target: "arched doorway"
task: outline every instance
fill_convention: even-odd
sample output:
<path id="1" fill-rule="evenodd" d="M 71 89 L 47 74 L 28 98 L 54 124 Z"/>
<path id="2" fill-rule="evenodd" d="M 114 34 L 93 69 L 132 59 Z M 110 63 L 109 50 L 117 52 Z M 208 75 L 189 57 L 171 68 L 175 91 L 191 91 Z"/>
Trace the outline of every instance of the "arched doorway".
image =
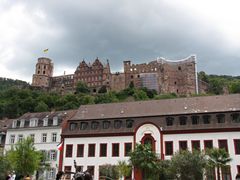
<path id="1" fill-rule="evenodd" d="M 151 146 L 153 152 L 154 151 L 155 153 L 155 146 L 156 140 L 150 135 L 152 134 L 145 134 L 141 141 L 141 144 L 146 145 L 147 145 L 147 144 Z"/>

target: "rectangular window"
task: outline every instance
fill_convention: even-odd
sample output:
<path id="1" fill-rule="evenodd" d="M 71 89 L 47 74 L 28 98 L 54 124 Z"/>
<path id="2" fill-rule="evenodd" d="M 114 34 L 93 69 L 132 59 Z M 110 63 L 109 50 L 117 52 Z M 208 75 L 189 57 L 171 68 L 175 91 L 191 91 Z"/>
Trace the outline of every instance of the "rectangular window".
<path id="1" fill-rule="evenodd" d="M 56 155 L 57 151 L 55 150 L 50 150 L 50 156 L 49 158 L 51 161 L 55 161 L 56 159 Z"/>
<path id="2" fill-rule="evenodd" d="M 132 143 L 125 143 L 124 146 L 124 156 L 129 156 L 129 154 L 132 150 Z"/>
<path id="3" fill-rule="evenodd" d="M 235 155 L 236 154 L 240 154 L 240 139 L 234 139 Z"/>
<path id="4" fill-rule="evenodd" d="M 166 120 L 166 125 L 169 126 L 173 126 L 173 124 L 174 118 L 172 117 L 167 117 Z"/>
<path id="5" fill-rule="evenodd" d="M 240 123 L 240 114 L 239 113 L 235 113 L 231 115 L 232 117 L 232 122 L 236 123 Z"/>
<path id="6" fill-rule="evenodd" d="M 90 174 L 94 176 L 94 166 L 87 166 L 87 169 Z M 93 177 L 93 179 L 94 179 L 94 178 Z"/>
<path id="7" fill-rule="evenodd" d="M 179 150 L 187 150 L 188 149 L 187 145 L 187 141 L 179 141 Z"/>
<path id="8" fill-rule="evenodd" d="M 237 165 L 237 173 L 240 174 L 240 165 Z"/>
<path id="9" fill-rule="evenodd" d="M 88 157 L 95 157 L 95 144 L 89 144 L 88 147 Z"/>
<path id="10" fill-rule="evenodd" d="M 25 121 L 23 118 L 20 123 L 20 127 L 24 127 Z"/>
<path id="11" fill-rule="evenodd" d="M 48 175 L 49 180 L 50 179 L 54 179 L 55 178 L 55 174 L 56 170 L 54 168 L 50 168 Z"/>
<path id="12" fill-rule="evenodd" d="M 77 157 L 83 157 L 84 155 L 84 144 L 78 144 L 77 147 Z"/>
<path id="13" fill-rule="evenodd" d="M 30 136 L 33 141 L 34 143 L 35 141 L 35 134 L 30 134 Z"/>
<path id="14" fill-rule="evenodd" d="M 190 117 L 192 118 L 192 125 L 196 125 L 199 124 L 199 116 L 194 116 Z"/>
<path id="15" fill-rule="evenodd" d="M 33 127 L 34 127 L 38 125 L 38 119 L 30 119 L 30 125 L 28 126 Z"/>
<path id="16" fill-rule="evenodd" d="M 231 167 L 228 165 L 226 166 L 221 167 L 222 175 L 222 179 L 225 180 L 231 180 Z"/>
<path id="17" fill-rule="evenodd" d="M 53 117 L 53 126 L 54 126 L 58 125 L 58 117 Z"/>
<path id="18" fill-rule="evenodd" d="M 107 155 L 107 144 L 100 144 L 100 157 L 106 157 Z"/>
<path id="19" fill-rule="evenodd" d="M 52 133 L 52 142 L 56 142 L 57 140 L 57 133 Z"/>
<path id="20" fill-rule="evenodd" d="M 204 147 L 205 151 L 207 149 L 212 149 L 213 147 L 213 141 L 211 140 L 204 140 Z"/>
<path id="21" fill-rule="evenodd" d="M 23 135 L 18 135 L 18 142 L 21 142 L 23 139 Z"/>
<path id="22" fill-rule="evenodd" d="M 203 120 L 203 124 L 210 124 L 210 120 L 211 116 L 209 115 L 204 115 L 202 116 Z"/>
<path id="23" fill-rule="evenodd" d="M 217 122 L 220 123 L 225 123 L 225 115 L 223 114 L 218 114 L 216 115 L 217 119 Z"/>
<path id="24" fill-rule="evenodd" d="M 42 142 L 47 142 L 47 133 L 43 133 L 42 136 Z"/>
<path id="25" fill-rule="evenodd" d="M 16 128 L 17 126 L 17 120 L 14 120 L 12 124 L 12 128 Z"/>
<path id="26" fill-rule="evenodd" d="M 194 140 L 190 142 L 192 142 L 192 151 L 195 150 L 201 151 L 200 150 L 200 141 L 198 140 Z"/>
<path id="27" fill-rule="evenodd" d="M 173 141 L 165 141 L 165 155 L 173 155 Z"/>
<path id="28" fill-rule="evenodd" d="M 226 152 L 228 152 L 228 144 L 227 140 L 218 140 L 218 144 L 220 149 L 225 149 Z"/>
<path id="29" fill-rule="evenodd" d="M 10 142 L 8 143 L 13 144 L 15 143 L 15 135 L 11 135 L 10 138 Z"/>
<path id="30" fill-rule="evenodd" d="M 66 147 L 66 152 L 65 157 L 72 157 L 73 145 L 71 144 L 67 144 Z"/>
<path id="31" fill-rule="evenodd" d="M 185 116 L 180 116 L 179 119 L 179 124 L 182 125 L 186 125 L 187 123 L 187 117 Z"/>
<path id="32" fill-rule="evenodd" d="M 44 118 L 43 121 L 43 126 L 48 126 L 48 118 Z"/>
<path id="33" fill-rule="evenodd" d="M 113 143 L 112 146 L 112 156 L 114 157 L 118 157 L 119 155 L 119 143 Z"/>
<path id="34" fill-rule="evenodd" d="M 64 166 L 64 172 L 72 172 L 71 171 L 71 166 Z M 63 178 L 70 180 L 71 178 L 71 174 L 69 173 L 70 174 L 66 173 L 65 177 Z"/>

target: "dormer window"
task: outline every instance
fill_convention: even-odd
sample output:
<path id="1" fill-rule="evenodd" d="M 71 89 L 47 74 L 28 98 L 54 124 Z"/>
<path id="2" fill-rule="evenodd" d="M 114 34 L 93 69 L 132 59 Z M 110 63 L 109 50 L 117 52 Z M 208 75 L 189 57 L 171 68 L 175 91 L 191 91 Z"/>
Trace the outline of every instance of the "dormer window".
<path id="1" fill-rule="evenodd" d="M 87 129 L 88 125 L 88 122 L 81 122 L 80 125 L 80 130 L 84 130 Z"/>
<path id="2" fill-rule="evenodd" d="M 71 131 L 75 130 L 77 127 L 77 123 L 70 123 L 70 127 L 69 127 Z"/>
<path id="3" fill-rule="evenodd" d="M 134 120 L 130 119 L 127 119 L 126 122 L 126 127 L 128 128 L 132 128 L 133 126 Z"/>
<path id="4" fill-rule="evenodd" d="M 108 129 L 110 126 L 110 121 L 103 121 L 103 129 Z"/>
<path id="5" fill-rule="evenodd" d="M 225 115 L 223 114 L 218 114 L 216 115 L 218 123 L 225 123 Z"/>
<path id="6" fill-rule="evenodd" d="M 235 113 L 231 114 L 232 118 L 232 122 L 236 123 L 240 123 L 240 114 L 238 113 Z"/>
<path id="7" fill-rule="evenodd" d="M 14 120 L 12 124 L 12 128 L 16 128 L 17 126 L 17 120 Z"/>
<path id="8" fill-rule="evenodd" d="M 43 126 L 48 126 L 48 118 L 44 118 L 43 121 Z"/>
<path id="9" fill-rule="evenodd" d="M 114 128 L 118 129 L 121 128 L 122 124 L 122 121 L 118 120 L 115 120 L 114 123 Z"/>
<path id="10" fill-rule="evenodd" d="M 56 116 L 54 117 L 53 118 L 53 126 L 57 126 L 58 124 L 58 117 Z"/>
<path id="11" fill-rule="evenodd" d="M 99 122 L 95 121 L 94 120 L 91 124 L 91 129 L 97 129 L 99 125 Z"/>
<path id="12" fill-rule="evenodd" d="M 167 117 L 166 120 L 166 125 L 169 126 L 173 126 L 173 124 L 174 118 L 172 117 Z"/>
<path id="13" fill-rule="evenodd" d="M 182 125 L 186 125 L 187 123 L 187 117 L 185 116 L 180 116 L 179 119 L 179 124 Z"/>
<path id="14" fill-rule="evenodd" d="M 196 125 L 199 124 L 199 116 L 194 116 L 190 117 L 192 118 L 192 125 Z"/>
<path id="15" fill-rule="evenodd" d="M 20 127 L 24 127 L 25 121 L 24 119 L 21 119 L 20 123 Z"/>
<path id="16" fill-rule="evenodd" d="M 30 119 L 30 125 L 28 126 L 32 127 L 36 127 L 38 124 L 38 119 L 36 118 L 32 118 L 34 119 Z"/>
<path id="17" fill-rule="evenodd" d="M 211 116 L 209 115 L 204 115 L 202 116 L 203 120 L 203 123 L 206 124 L 210 124 L 210 120 Z"/>

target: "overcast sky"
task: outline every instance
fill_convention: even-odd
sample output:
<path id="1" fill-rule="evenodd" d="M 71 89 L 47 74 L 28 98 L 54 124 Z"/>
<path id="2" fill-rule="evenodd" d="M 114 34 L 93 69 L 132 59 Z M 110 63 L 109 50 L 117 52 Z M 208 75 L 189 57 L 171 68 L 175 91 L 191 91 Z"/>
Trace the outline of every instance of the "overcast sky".
<path id="1" fill-rule="evenodd" d="M 158 57 L 175 60 L 185 58 L 192 54 L 196 54 L 198 63 L 198 71 L 204 71 L 209 74 L 217 74 L 240 75 L 240 0 L 234 0 L 125 0 L 42 0 L 40 1 L 0 0 L 0 77 L 5 77 L 24 80 L 30 83 L 38 57 L 46 56 L 52 59 L 54 63 L 54 75 L 62 75 L 65 70 L 67 74 L 74 73 L 77 66 L 82 59 L 88 62 L 92 62 L 97 57 L 104 62 L 109 59 L 112 72 L 123 70 L 123 60 L 130 60 L 134 63 L 140 63 L 152 61 Z M 42 53 L 47 47 L 49 50 L 47 54 Z"/>

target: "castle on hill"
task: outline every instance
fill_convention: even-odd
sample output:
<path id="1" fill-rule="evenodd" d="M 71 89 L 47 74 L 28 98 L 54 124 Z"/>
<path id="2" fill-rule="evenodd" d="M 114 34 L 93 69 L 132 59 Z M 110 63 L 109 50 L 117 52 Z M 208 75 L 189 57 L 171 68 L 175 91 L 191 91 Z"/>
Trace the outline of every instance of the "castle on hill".
<path id="1" fill-rule="evenodd" d="M 198 81 L 196 63 L 196 56 L 192 55 L 184 59 L 172 61 L 173 60 L 167 60 L 162 57 L 148 63 L 136 64 L 132 64 L 131 61 L 123 61 L 124 72 L 112 73 L 110 67 L 109 61 L 105 64 L 101 62 L 98 58 L 91 64 L 87 64 L 84 60 L 78 65 L 74 73 L 60 76 L 53 76 L 54 65 L 51 59 L 44 57 L 38 58 L 34 74 L 32 80 L 32 87 L 44 88 L 53 91 L 74 92 L 78 82 L 82 81 L 90 88 L 92 93 L 97 93 L 104 85 L 107 90 L 119 91 L 128 87 L 132 82 L 136 88 L 144 87 L 155 90 L 159 93 L 175 93 L 179 95 L 197 94 L 199 91 L 204 92 L 207 86 L 202 82 Z"/>

